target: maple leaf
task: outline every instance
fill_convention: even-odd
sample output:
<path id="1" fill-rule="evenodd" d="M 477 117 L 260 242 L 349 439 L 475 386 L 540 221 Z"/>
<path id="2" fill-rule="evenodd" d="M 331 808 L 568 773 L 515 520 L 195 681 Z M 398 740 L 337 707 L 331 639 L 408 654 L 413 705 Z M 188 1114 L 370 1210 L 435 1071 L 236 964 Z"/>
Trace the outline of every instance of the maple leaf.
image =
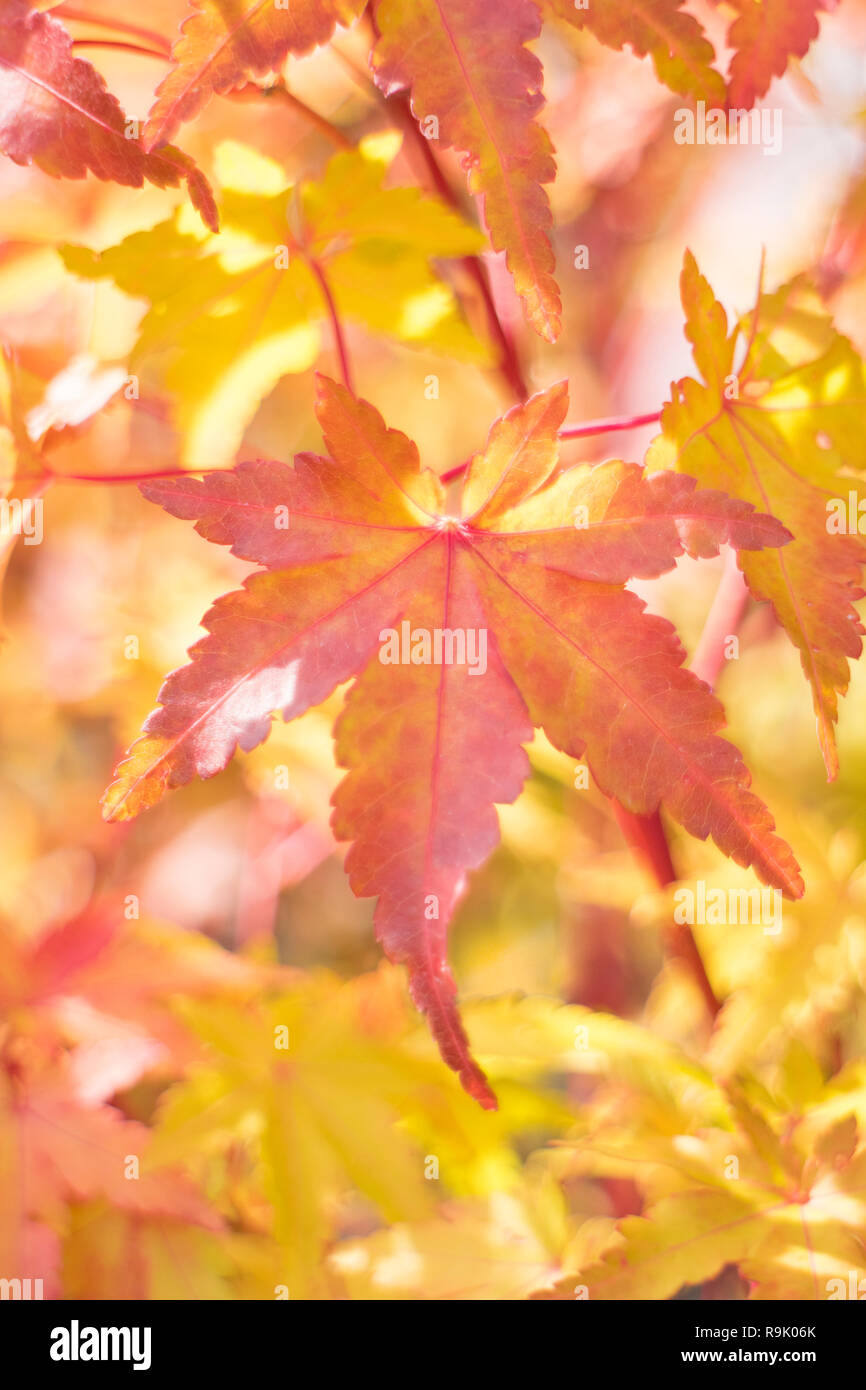
<path id="1" fill-rule="evenodd" d="M 194 1152 L 210 1172 L 217 1157 L 237 1154 L 239 1139 L 249 1153 L 240 1163 L 251 1184 L 240 1201 L 256 1229 L 274 1227 L 280 1283 L 289 1274 L 293 1294 L 321 1289 L 320 1259 L 339 1227 L 334 1220 L 334 1198 L 350 1187 L 362 1192 L 395 1221 L 426 1222 L 431 1217 L 430 1186 L 422 1175 L 424 1159 L 434 1148 L 448 1192 L 466 1200 L 466 1239 L 474 1241 L 476 1212 L 479 1255 L 485 1242 L 515 1264 L 517 1279 L 529 1280 L 536 1256 L 516 1247 L 534 1215 L 563 1227 L 560 1205 L 548 1186 L 527 1212 L 498 1198 L 485 1210 L 478 1198 L 516 1187 L 521 1173 L 510 1140 L 514 1133 L 563 1130 L 572 1117 L 559 1100 L 513 1081 L 524 1073 L 537 1043 L 550 1025 L 548 1061 L 558 1066 L 557 1045 L 574 1052 L 570 1012 L 553 1001 L 494 1000 L 483 1010 L 495 1029 L 503 1086 L 503 1110 L 494 1116 L 481 1111 L 429 1054 L 397 969 L 385 966 L 345 983 L 322 972 L 295 980 L 291 989 L 242 1008 L 179 1003 L 180 1013 L 200 1038 L 204 1049 L 192 1071 L 166 1094 L 160 1107 L 153 1153 L 166 1163 Z M 256 1297 L 275 1279 L 257 1260 Z M 413 1225 L 403 1228 L 436 1246 L 438 1232 Z M 493 1222 L 497 1214 L 506 1221 L 508 1236 L 497 1242 Z M 524 1049 L 521 1030 L 527 1021 L 536 1026 L 529 1050 Z M 273 1209 L 273 1222 L 260 1209 L 259 1192 Z M 552 1238 L 558 1249 L 565 1234 L 559 1229 Z M 543 1284 L 555 1277 L 555 1268 L 539 1278 Z"/>
<path id="2" fill-rule="evenodd" d="M 823 1113 L 824 1097 L 833 1092 L 833 1083 L 825 1087 L 812 1057 L 800 1047 L 789 1060 L 785 1087 L 775 1098 L 748 1076 L 717 1091 L 727 1113 L 716 1127 L 701 1126 L 685 1112 L 674 1125 L 655 1103 L 643 1111 L 641 1129 L 634 1124 L 634 1101 L 624 1103 L 621 1119 L 604 1122 L 586 1139 L 577 1141 L 578 1154 L 595 1158 L 596 1171 L 618 1171 L 623 1159 L 651 1196 L 644 1215 L 627 1217 L 598 1260 L 585 1264 L 576 1278 L 558 1284 L 553 1297 L 574 1298 L 575 1283 L 585 1286 L 590 1300 L 667 1299 L 684 1286 L 712 1280 L 726 1264 L 736 1264 L 742 1276 L 753 1284 L 751 1297 L 820 1300 L 826 1298 L 833 1279 L 847 1289 L 850 1270 L 862 1268 L 866 1148 L 859 1139 L 853 1107 L 830 1117 Z"/>
<path id="3" fill-rule="evenodd" d="M 808 870 L 810 892 L 802 902 L 784 912 L 779 935 L 756 933 L 748 926 L 728 928 L 723 940 L 712 941 L 716 934 L 708 931 L 701 941 L 711 979 L 719 972 L 729 988 L 709 1044 L 706 1058 L 717 1074 L 729 1074 L 756 1060 L 776 1056 L 780 1040 L 788 1037 L 793 1027 L 826 1030 L 851 1007 L 862 972 L 859 964 L 866 948 L 866 894 L 860 854 L 835 833 L 828 832 L 828 850 L 820 854 L 813 835 Z"/>
<path id="4" fill-rule="evenodd" d="M 645 0 L 636 4 L 629 0 L 605 0 L 604 4 L 577 8 L 571 0 L 546 0 L 554 14 L 579 29 L 586 29 L 600 42 L 618 51 L 628 44 L 638 57 L 651 57 L 659 79 L 676 93 L 702 100 L 714 106 L 723 105 L 725 97 L 725 82 L 711 65 L 716 54 L 698 19 L 682 9 L 683 0 Z"/>
<path id="5" fill-rule="evenodd" d="M 320 377 L 317 410 L 329 456 L 298 455 L 294 464 L 249 462 L 230 473 L 146 485 L 144 494 L 181 518 L 195 519 L 201 535 L 267 567 L 217 603 L 204 620 L 211 633 L 192 650 L 192 663 L 168 678 L 155 711 L 105 797 L 106 816 L 121 820 L 155 804 L 167 789 L 220 772 L 239 746 L 247 752 L 265 739 L 275 709 L 289 720 L 327 697 L 339 683 L 357 677 L 336 727 L 337 757 L 349 772 L 334 796 L 334 833 L 353 842 L 345 864 L 356 895 L 379 897 L 375 925 L 389 956 L 408 965 L 413 998 L 429 1019 L 443 1056 L 482 1104 L 495 1102 L 466 1044 L 445 959 L 446 928 L 469 870 L 479 865 L 499 839 L 495 803 L 516 800 L 529 767 L 523 747 L 536 723 L 563 752 L 586 759 L 602 789 L 638 814 L 663 806 L 687 828 L 795 897 L 803 887 L 790 849 L 774 835 L 770 813 L 748 789 L 748 773 L 736 748 L 718 737 L 723 711 L 706 686 L 680 666 L 685 655 L 669 623 L 645 614 L 643 603 L 623 586 L 632 576 L 653 577 L 671 568 L 679 554 L 711 555 L 725 542 L 744 547 L 782 544 L 788 536 L 775 520 L 669 472 L 647 479 L 638 466 L 617 461 L 568 471 L 547 486 L 558 461 L 558 432 L 568 405 L 564 383 L 540 394 L 498 421 L 465 475 L 461 518 L 444 515 L 441 484 L 419 462 L 415 445 L 342 387 Z M 466 644 L 434 658 L 432 649 L 390 660 L 384 647 L 417 633 Z"/>
<path id="6" fill-rule="evenodd" d="M 483 215 L 493 247 L 504 254 L 530 323 L 544 338 L 555 342 L 561 327 L 561 302 L 553 275 L 554 255 L 550 241 L 552 217 L 544 185 L 556 177 L 550 139 L 535 118 L 543 103 L 541 64 L 525 45 L 540 35 L 541 15 L 532 0 L 503 0 L 493 7 L 487 0 L 377 0 L 374 13 L 381 34 L 371 55 L 376 80 L 386 95 L 410 87 L 413 113 L 421 123 L 435 117 L 438 142 L 463 152 L 470 191 L 481 198 Z"/>
<path id="7" fill-rule="evenodd" d="M 837 693 L 848 689 L 849 661 L 860 656 L 862 627 L 853 604 L 864 594 L 861 585 L 866 548 L 857 534 L 834 533 L 827 514 L 834 499 L 847 499 L 853 475 L 865 466 L 861 417 L 866 400 L 866 370 L 848 340 L 835 332 L 805 280 L 796 280 L 771 296 L 760 296 L 752 318 L 728 330 L 727 315 L 689 252 L 680 278 L 687 333 L 704 384 L 687 377 L 675 384 L 661 415 L 662 433 L 649 447 L 647 466 L 680 468 L 705 486 L 722 488 L 779 518 L 796 538 L 784 551 L 741 556 L 741 567 L 754 597 L 771 602 L 777 618 L 801 654 L 803 668 L 812 689 L 821 748 L 829 780 L 839 771 L 834 729 L 838 713 Z M 740 341 L 746 345 L 741 365 L 734 367 Z"/>
<path id="8" fill-rule="evenodd" d="M 635 1023 L 607 1014 L 546 997 L 511 995 L 469 1001 L 463 1008 L 463 1018 L 475 1053 L 484 1058 L 491 1071 L 508 1074 L 510 1064 L 518 1061 L 522 1070 L 559 1070 L 592 1076 L 611 1077 L 661 1090 L 687 1090 L 693 1107 L 699 1094 L 705 1094 L 712 1085 L 708 1072 L 676 1048 Z"/>
<path id="9" fill-rule="evenodd" d="M 519 1194 L 501 1193 L 486 1201 L 467 1201 L 449 1206 L 447 1220 L 434 1219 L 408 1226 L 396 1226 L 361 1240 L 340 1243 L 328 1260 L 353 1299 L 419 1299 L 431 1300 L 470 1299 L 519 1300 L 559 1279 L 585 1252 L 569 1248 L 566 1204 L 561 1191 L 547 1174 Z"/>
<path id="10" fill-rule="evenodd" d="M 134 1213 L 110 1207 L 104 1200 L 76 1206 L 71 1210 L 61 1249 L 63 1296 L 104 1301 L 171 1300 L 224 1301 L 233 1297 L 229 1280 L 233 1270 L 231 1258 L 232 1236 L 224 1231 L 217 1231 L 157 1213 Z"/>
<path id="11" fill-rule="evenodd" d="M 107 1106 L 76 1105 L 64 1084 L 64 1074 L 54 1066 L 50 1077 L 43 1072 L 22 1075 L 7 1054 L 0 1065 L 0 1252 L 4 1269 L 20 1269 L 19 1254 L 31 1244 L 33 1227 L 58 1230 L 69 1204 L 105 1198 L 115 1207 L 138 1216 L 163 1216 L 218 1230 L 222 1223 L 192 1183 L 175 1169 L 156 1170 L 149 1162 L 150 1130 Z M 139 1159 L 139 1174 L 133 1178 L 129 1160 Z"/>
<path id="12" fill-rule="evenodd" d="M 106 1095 L 135 1080 L 152 1065 L 156 1050 L 160 1057 L 170 1048 L 175 1061 L 190 1049 L 183 1032 L 169 1011 L 168 1002 L 177 992 L 192 997 L 246 993 L 262 988 L 268 973 L 192 933 L 142 920 L 126 921 L 117 905 L 97 901 L 76 917 L 47 925 L 36 937 L 19 937 L 10 926 L 0 933 L 0 1011 L 10 1020 L 18 1020 L 42 1039 L 79 1043 L 74 1063 L 87 1089 L 112 1078 L 121 1066 L 134 1069 L 106 1091 Z"/>
<path id="13" fill-rule="evenodd" d="M 430 1212 L 430 1193 L 417 1147 L 397 1125 L 399 1105 L 426 1076 L 423 1066 L 359 1031 L 346 1000 L 326 979 L 318 979 L 249 1007 L 183 1001 L 179 1011 L 204 1045 L 204 1060 L 192 1067 L 184 1081 L 170 1088 L 161 1104 L 151 1158 L 171 1166 L 192 1153 L 207 1155 L 224 1152 L 242 1136 L 250 1141 L 255 1156 L 262 1190 L 273 1211 L 273 1236 L 283 1249 L 284 1265 L 293 1294 L 319 1291 L 318 1262 L 331 1231 L 333 1198 L 351 1185 L 373 1200 L 388 1220 L 416 1219 Z"/>
<path id="14" fill-rule="evenodd" d="M 367 0 L 293 0 L 279 7 L 270 0 L 193 0 L 172 53 L 174 67 L 160 85 L 143 134 L 146 149 L 172 137 L 180 124 L 195 117 L 214 93 L 224 94 L 243 85 L 250 76 L 263 76 L 278 67 L 288 55 L 299 56 L 330 40 L 338 24 L 350 25 L 363 11 Z"/>
<path id="15" fill-rule="evenodd" d="M 462 319 L 452 290 L 431 270 L 430 259 L 462 256 L 478 250 L 484 239 L 441 201 L 411 188 L 385 188 L 382 182 L 399 146 L 399 137 L 388 134 L 364 140 L 358 150 L 334 155 L 320 179 L 291 188 L 283 171 L 272 161 L 230 142 L 217 149 L 216 168 L 224 189 L 222 233 L 208 237 L 183 214 L 99 254 L 72 246 L 63 253 L 67 266 L 82 277 L 110 276 L 125 292 L 151 301 L 130 365 L 163 353 L 179 423 L 185 431 L 184 462 L 191 467 L 229 462 L 235 456 L 244 430 L 264 397 L 284 375 L 308 370 L 321 347 L 321 321 L 329 314 L 324 281 L 340 315 L 400 341 L 425 346 L 467 360 L 485 361 L 488 354 Z"/>
<path id="16" fill-rule="evenodd" d="M 99 363 L 88 353 L 73 357 L 45 386 L 42 400 L 29 411 L 26 418 L 27 433 L 34 442 L 41 439 L 50 432 L 76 428 L 101 411 L 129 381 L 123 366 L 100 367 Z"/>
<path id="17" fill-rule="evenodd" d="M 729 28 L 727 42 L 735 51 L 730 64 L 728 78 L 728 102 L 731 107 L 748 109 L 766 93 L 774 77 L 783 76 L 790 58 L 803 58 L 819 31 L 818 13 L 831 8 L 832 0 L 730 0 L 738 15 Z"/>
<path id="18" fill-rule="evenodd" d="M 753 1204 L 736 1192 L 703 1189 L 662 1199 L 643 1216 L 626 1218 L 620 1225 L 619 1239 L 597 1264 L 586 1267 L 559 1287 L 559 1297 L 573 1299 L 575 1287 L 585 1288 L 591 1300 L 667 1299 L 685 1285 L 698 1285 L 716 1276 L 726 1264 L 734 1263 L 749 1254 L 761 1238 L 761 1225 Z"/>
<path id="19" fill-rule="evenodd" d="M 133 128 L 93 65 L 73 55 L 71 36 L 55 18 L 32 9 L 26 0 L 0 0 L 0 151 L 20 165 L 34 164 L 54 178 L 82 178 L 89 171 L 101 179 L 140 189 L 146 179 L 160 188 L 175 187 L 185 180 L 192 201 L 205 223 L 215 231 L 218 219 L 212 192 L 203 174 L 188 156 L 169 145 L 149 154 L 132 135 Z"/>

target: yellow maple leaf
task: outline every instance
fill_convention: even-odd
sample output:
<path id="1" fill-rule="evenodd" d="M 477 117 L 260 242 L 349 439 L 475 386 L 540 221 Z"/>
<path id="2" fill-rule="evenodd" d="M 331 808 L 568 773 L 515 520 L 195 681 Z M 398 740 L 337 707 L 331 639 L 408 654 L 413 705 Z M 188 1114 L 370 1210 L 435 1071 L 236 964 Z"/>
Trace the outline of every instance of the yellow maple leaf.
<path id="1" fill-rule="evenodd" d="M 672 385 L 672 397 L 662 412 L 662 433 L 649 448 L 647 466 L 676 468 L 698 479 L 702 486 L 721 489 L 778 518 L 795 538 L 781 550 L 739 555 L 739 564 L 755 597 L 771 602 L 777 618 L 799 651 L 812 690 L 820 745 L 830 781 L 838 771 L 834 726 L 838 711 L 837 694 L 847 691 L 850 661 L 860 656 L 862 627 L 853 603 L 862 596 L 862 571 L 866 550 L 857 527 L 834 525 L 839 504 L 846 503 L 854 478 L 866 468 L 862 416 L 866 401 L 866 369 L 849 341 L 835 331 L 805 279 L 800 277 L 771 295 L 760 294 L 754 313 L 728 330 L 727 315 L 688 251 L 680 281 L 688 335 L 702 383 L 688 377 Z"/>
<path id="2" fill-rule="evenodd" d="M 123 292 L 150 301 L 131 360 L 132 369 L 160 364 L 184 438 L 182 458 L 186 467 L 203 469 L 230 463 L 260 403 L 283 376 L 308 370 L 319 356 L 326 319 L 351 320 L 392 339 L 466 360 L 487 361 L 487 352 L 463 320 L 452 290 L 431 268 L 431 259 L 461 257 L 479 251 L 484 238 L 441 201 L 414 188 L 385 187 L 385 178 L 400 145 L 399 138 L 388 133 L 364 139 L 357 150 L 335 154 L 320 180 L 292 186 L 277 163 L 232 141 L 216 149 L 216 169 L 223 191 L 220 234 L 209 234 L 181 209 L 174 218 L 100 253 L 69 246 L 62 252 L 67 268 L 86 278 L 110 277 Z"/>

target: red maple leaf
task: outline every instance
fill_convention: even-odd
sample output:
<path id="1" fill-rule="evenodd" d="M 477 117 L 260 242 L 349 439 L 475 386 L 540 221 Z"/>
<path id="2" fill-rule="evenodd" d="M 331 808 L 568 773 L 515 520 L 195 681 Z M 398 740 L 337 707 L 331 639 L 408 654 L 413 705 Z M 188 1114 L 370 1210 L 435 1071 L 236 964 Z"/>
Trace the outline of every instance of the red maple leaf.
<path id="1" fill-rule="evenodd" d="M 792 897 L 803 891 L 791 849 L 774 834 L 770 812 L 752 792 L 740 752 L 719 736 L 724 712 L 709 688 L 683 667 L 684 652 L 669 622 L 650 615 L 625 583 L 669 570 L 679 555 L 710 556 L 725 542 L 744 550 L 784 544 L 791 536 L 775 519 L 677 473 L 646 476 L 638 465 L 615 461 L 558 473 L 558 433 L 568 405 L 564 383 L 542 392 L 498 421 L 465 475 L 460 516 L 445 514 L 443 489 L 405 435 L 387 428 L 375 408 L 319 377 L 318 414 L 329 455 L 243 464 L 231 473 L 147 484 L 142 491 L 176 516 L 196 520 L 200 534 L 265 567 L 216 603 L 204 621 L 210 633 L 191 650 L 192 663 L 168 676 L 156 709 L 104 799 L 107 818 L 127 818 L 156 803 L 166 790 L 221 771 L 238 747 L 248 751 L 265 739 L 275 710 L 292 719 L 355 676 L 336 730 L 338 760 L 350 771 L 335 794 L 334 833 L 351 842 L 346 868 L 356 894 L 377 897 L 377 932 L 390 958 L 407 964 L 414 1001 L 427 1014 L 444 1058 L 483 1105 L 496 1104 L 483 1074 L 469 1053 L 446 960 L 446 930 L 467 876 L 498 843 L 496 804 L 514 801 L 530 768 L 523 745 L 537 724 L 569 756 L 585 758 L 601 788 L 637 814 L 660 808 Z"/>
<path id="2" fill-rule="evenodd" d="M 212 191 L 203 174 L 188 156 L 170 146 L 148 153 L 134 136 L 135 130 L 93 66 L 74 55 L 70 35 L 54 17 L 32 9 L 26 0 L 0 0 L 0 151 L 20 165 L 34 164 L 53 177 L 78 179 L 91 172 L 101 179 L 140 188 L 146 180 L 161 188 L 176 187 L 185 180 L 193 203 L 210 229 L 217 230 L 218 218 Z"/>

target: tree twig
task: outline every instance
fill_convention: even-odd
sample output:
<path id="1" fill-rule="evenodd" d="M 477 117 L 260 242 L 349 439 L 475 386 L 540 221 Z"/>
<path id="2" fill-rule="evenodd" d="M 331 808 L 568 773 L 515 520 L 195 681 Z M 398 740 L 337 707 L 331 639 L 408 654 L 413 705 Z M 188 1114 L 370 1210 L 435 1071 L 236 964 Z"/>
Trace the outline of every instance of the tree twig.
<path id="1" fill-rule="evenodd" d="M 95 38 L 72 39 L 72 49 L 94 48 L 125 51 L 158 59 L 160 61 L 165 61 L 165 53 L 159 50 L 148 46 L 124 40 L 115 40 Z"/>
<path id="2" fill-rule="evenodd" d="M 156 31 L 112 17 L 89 14 L 87 11 L 71 5 L 62 4 L 54 9 L 54 14 L 62 19 L 76 21 L 111 30 L 117 33 L 125 33 L 144 40 L 158 48 L 166 59 L 171 55 L 171 42 L 163 35 Z"/>
<path id="3" fill-rule="evenodd" d="M 579 425 L 565 425 L 559 432 L 559 439 L 568 440 L 627 430 L 656 423 L 660 420 L 661 410 L 638 415 L 604 418 Z"/>
<path id="4" fill-rule="evenodd" d="M 723 572 L 690 668 L 695 675 L 713 689 L 725 662 L 725 643 L 735 634 L 748 603 L 748 590 L 737 562 L 737 552 L 730 548 L 726 554 Z M 659 886 L 664 888 L 677 879 L 662 821 L 659 812 L 647 817 L 633 815 L 614 802 L 614 812 L 626 839 L 648 863 Z M 701 992 L 711 1017 L 715 1019 L 721 1007 L 709 980 L 690 926 L 671 922 L 664 931 L 667 952 L 684 960 Z"/>
<path id="5" fill-rule="evenodd" d="M 499 349 L 498 369 L 516 400 L 524 401 L 530 394 L 519 359 L 514 341 L 501 319 L 495 304 L 486 268 L 478 256 L 467 256 L 462 259 L 463 266 L 475 284 L 484 306 L 489 329 Z M 401 95 L 388 98 L 386 103 L 389 108 L 395 111 L 422 159 L 434 188 L 441 198 L 462 216 L 464 211 L 459 199 L 444 174 L 429 141 L 423 135 L 413 115 L 407 98 Z"/>
<path id="6" fill-rule="evenodd" d="M 659 813 L 641 815 L 630 812 L 611 797 L 611 806 L 624 837 L 631 848 L 650 868 L 660 888 L 666 888 L 677 880 L 665 829 Z M 683 960 L 700 992 L 710 1017 L 714 1021 L 720 1010 L 721 1006 L 707 974 L 704 963 L 690 927 L 672 920 L 661 930 L 666 956 Z"/>
<path id="7" fill-rule="evenodd" d="M 742 573 L 738 566 L 736 550 L 729 549 L 726 555 L 723 572 L 690 667 L 694 674 L 714 689 L 725 661 L 725 645 L 728 639 L 735 635 L 748 603 L 749 593 Z"/>
<path id="8" fill-rule="evenodd" d="M 264 87 L 250 81 L 229 95 L 235 100 L 278 99 L 301 116 L 341 150 L 351 150 L 355 148 L 354 142 L 326 117 L 316 111 L 290 91 L 283 78 L 268 86 Z"/>
<path id="9" fill-rule="evenodd" d="M 304 256 L 319 284 L 325 299 L 331 324 L 343 382 L 349 391 L 353 391 L 351 365 L 340 318 L 329 284 L 320 264 L 314 257 Z"/>
<path id="10" fill-rule="evenodd" d="M 635 416 L 605 418 L 578 425 L 566 425 L 559 431 L 558 438 L 565 441 L 626 430 L 657 422 L 662 412 L 657 411 Z M 448 483 L 460 476 L 468 466 L 468 459 L 439 475 L 441 482 Z"/>

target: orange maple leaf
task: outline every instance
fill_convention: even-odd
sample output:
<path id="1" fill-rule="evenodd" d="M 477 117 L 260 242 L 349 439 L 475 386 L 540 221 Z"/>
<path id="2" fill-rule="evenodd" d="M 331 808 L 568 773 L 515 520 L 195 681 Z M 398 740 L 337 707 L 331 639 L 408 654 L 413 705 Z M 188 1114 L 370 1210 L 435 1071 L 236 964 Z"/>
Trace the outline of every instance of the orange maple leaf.
<path id="1" fill-rule="evenodd" d="M 733 108 L 750 108 L 757 99 L 765 95 L 773 79 L 783 75 L 791 58 L 802 58 L 819 32 L 818 12 L 832 8 L 833 0 L 731 0 L 738 15 L 728 31 L 728 45 L 735 50 L 730 64 L 728 82 L 728 103 Z"/>
<path id="2" fill-rule="evenodd" d="M 424 128 L 430 117 L 436 120 L 435 140 L 463 152 L 470 190 L 481 198 L 483 215 L 494 249 L 503 252 L 531 324 L 546 340 L 555 341 L 561 329 L 561 302 L 553 275 L 554 255 L 550 240 L 552 216 L 544 185 L 556 177 L 550 137 L 535 118 L 543 104 L 541 63 L 526 47 L 541 31 L 541 15 L 532 0 L 503 0 L 493 7 L 487 0 L 378 0 L 375 12 L 381 36 L 371 56 L 376 78 L 385 93 L 410 88 L 413 112 Z"/>
<path id="3" fill-rule="evenodd" d="M 367 0 L 291 0 L 291 5 L 275 6 L 274 0 L 194 0 L 172 52 L 174 67 L 159 87 L 145 127 L 144 138 L 147 149 L 171 137 L 182 123 L 194 118 L 214 93 L 223 94 L 244 84 L 250 76 L 261 76 L 278 67 L 288 54 L 299 56 L 330 40 L 338 23 L 350 24 L 362 11 Z"/>

